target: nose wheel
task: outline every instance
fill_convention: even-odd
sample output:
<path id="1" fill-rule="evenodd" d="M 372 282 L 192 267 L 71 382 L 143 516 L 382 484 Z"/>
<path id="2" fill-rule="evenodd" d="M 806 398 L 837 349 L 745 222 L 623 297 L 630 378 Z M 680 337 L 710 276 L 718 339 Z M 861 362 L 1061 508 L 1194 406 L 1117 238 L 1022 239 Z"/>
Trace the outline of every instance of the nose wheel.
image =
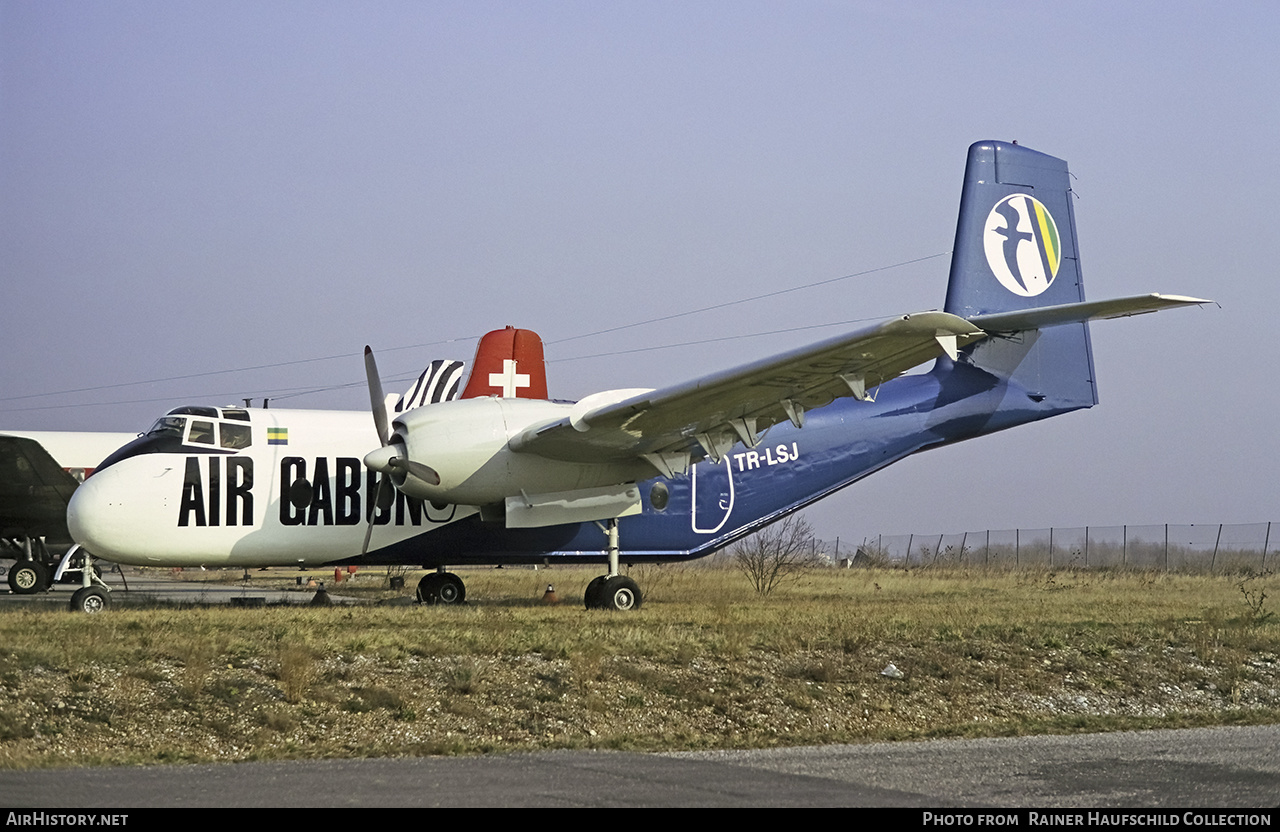
<path id="1" fill-rule="evenodd" d="M 101 612 L 110 606 L 110 596 L 107 590 L 97 586 L 81 587 L 74 593 L 70 602 L 70 609 L 75 612 L 94 613 Z"/>

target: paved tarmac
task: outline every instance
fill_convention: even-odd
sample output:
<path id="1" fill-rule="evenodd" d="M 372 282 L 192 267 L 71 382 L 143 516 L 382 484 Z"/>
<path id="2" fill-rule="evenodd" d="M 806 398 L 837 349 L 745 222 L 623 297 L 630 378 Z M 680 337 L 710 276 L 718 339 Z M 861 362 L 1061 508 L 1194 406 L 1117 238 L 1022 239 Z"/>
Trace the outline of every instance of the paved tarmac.
<path id="1" fill-rule="evenodd" d="M 187 605 L 228 604 L 265 605 L 290 604 L 310 604 L 316 594 L 317 588 L 309 585 L 309 578 L 303 578 L 301 583 L 284 590 L 267 588 L 254 583 L 255 571 L 250 571 L 248 580 L 225 582 L 222 577 L 236 572 L 205 573 L 199 570 L 171 573 L 155 570 L 140 571 L 126 566 L 123 572 L 112 564 L 101 564 L 109 570 L 102 577 L 111 590 L 111 604 L 116 605 L 145 604 L 158 601 Z M 7 590 L 7 584 L 0 581 L 0 608 L 19 606 L 30 608 L 68 608 L 72 594 L 79 588 L 80 584 L 54 584 L 48 592 L 22 596 Z M 339 585 L 325 580 L 327 594 L 333 603 L 354 603 L 353 599 L 342 597 Z M 287 570 L 277 569 L 269 573 L 274 577 L 289 574 Z M 407 591 L 405 600 L 412 601 L 411 594 Z"/>
<path id="2" fill-rule="evenodd" d="M 1280 802 L 1280 725 L 1042 737 L 833 746 L 752 751 L 653 754 L 571 751 L 477 757 L 349 760 L 0 772 L 0 806 L 46 810 L 65 808 L 230 807 L 710 807 L 1135 808 L 1176 809 L 1276 807 Z"/>

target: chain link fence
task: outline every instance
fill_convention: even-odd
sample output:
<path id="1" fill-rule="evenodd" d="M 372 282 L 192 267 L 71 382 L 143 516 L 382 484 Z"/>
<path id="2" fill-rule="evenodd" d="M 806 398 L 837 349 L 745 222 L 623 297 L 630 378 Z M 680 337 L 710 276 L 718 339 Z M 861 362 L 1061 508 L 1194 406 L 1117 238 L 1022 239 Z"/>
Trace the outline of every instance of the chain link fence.
<path id="1" fill-rule="evenodd" d="M 1236 573 L 1275 570 L 1279 562 L 1280 524 L 1267 522 L 1248 524 L 1185 524 L 1102 526 L 999 530 L 927 535 L 882 535 L 865 540 L 847 565 L 874 564 L 900 567 L 934 565 L 976 566 L 998 568 L 1105 568 L 1167 571 Z"/>

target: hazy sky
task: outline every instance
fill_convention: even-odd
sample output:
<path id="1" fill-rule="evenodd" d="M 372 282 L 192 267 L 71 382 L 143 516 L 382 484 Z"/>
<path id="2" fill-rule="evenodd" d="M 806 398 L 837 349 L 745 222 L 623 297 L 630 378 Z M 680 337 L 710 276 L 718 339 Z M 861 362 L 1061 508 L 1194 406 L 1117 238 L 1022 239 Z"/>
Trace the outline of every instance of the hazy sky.
<path id="1" fill-rule="evenodd" d="M 388 389 L 401 389 L 431 358 L 471 359 L 476 336 L 507 324 L 535 329 L 546 339 L 552 396 L 572 399 L 606 388 L 661 386 L 838 333 L 840 324 L 941 307 L 967 145 L 981 139 L 1009 139 L 1068 160 L 1074 175 L 1083 276 L 1091 299 L 1155 291 L 1215 298 L 1221 305 L 1093 325 L 1100 407 L 911 458 L 822 502 L 808 514 L 824 537 L 1042 526 L 1280 521 L 1276 316 L 1280 298 L 1270 225 L 1280 216 L 1280 5 L 1273 2 L 926 3 L 922 2 L 67 2 L 0 0 L 0 428 L 140 431 L 173 405 L 271 397 L 275 407 L 368 408 L 360 350 L 374 345 Z M 585 338 L 575 336 L 925 258 L 918 262 L 771 298 Z"/>

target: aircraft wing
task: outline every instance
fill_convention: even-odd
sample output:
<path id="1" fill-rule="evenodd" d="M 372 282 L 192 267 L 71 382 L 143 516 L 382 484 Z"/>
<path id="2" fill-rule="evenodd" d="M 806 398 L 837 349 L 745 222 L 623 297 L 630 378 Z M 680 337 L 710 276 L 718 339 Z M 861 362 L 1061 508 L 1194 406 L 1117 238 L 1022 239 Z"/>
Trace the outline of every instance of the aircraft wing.
<path id="1" fill-rule="evenodd" d="M 955 358 L 957 350 L 986 336 L 1087 321 L 1129 316 L 1212 301 L 1175 295 L 1150 294 L 1109 300 L 1075 303 L 974 316 L 968 319 L 938 311 L 908 315 L 766 359 L 659 390 L 619 390 L 594 394 L 577 403 L 566 418 L 527 430 L 509 444 L 513 450 L 570 462 L 612 461 L 642 456 L 667 476 L 687 470 L 691 460 L 705 456 L 717 460 L 740 440 L 752 447 L 763 430 L 786 419 L 801 427 L 806 410 L 824 406 L 840 396 L 869 400 L 875 387 L 945 353 Z"/>
<path id="2" fill-rule="evenodd" d="M 746 365 L 659 390 L 610 391 L 589 396 L 577 404 L 566 419 L 529 429 L 510 443 L 513 450 L 565 461 L 582 462 L 644 457 L 665 474 L 686 470 L 692 455 L 719 458 L 740 440 L 753 447 L 761 430 L 786 419 L 801 426 L 805 410 L 820 407 L 843 395 L 868 400 L 875 387 L 943 354 L 956 355 L 956 350 L 986 335 L 982 330 L 961 317 L 933 310 L 902 317 Z"/>
<path id="3" fill-rule="evenodd" d="M 998 313 L 971 316 L 968 321 L 989 334 L 1037 329 L 1048 326 L 1138 315 L 1183 306 L 1210 303 L 1214 301 L 1183 296 L 1154 293 L 1099 301 L 1089 301 Z"/>

